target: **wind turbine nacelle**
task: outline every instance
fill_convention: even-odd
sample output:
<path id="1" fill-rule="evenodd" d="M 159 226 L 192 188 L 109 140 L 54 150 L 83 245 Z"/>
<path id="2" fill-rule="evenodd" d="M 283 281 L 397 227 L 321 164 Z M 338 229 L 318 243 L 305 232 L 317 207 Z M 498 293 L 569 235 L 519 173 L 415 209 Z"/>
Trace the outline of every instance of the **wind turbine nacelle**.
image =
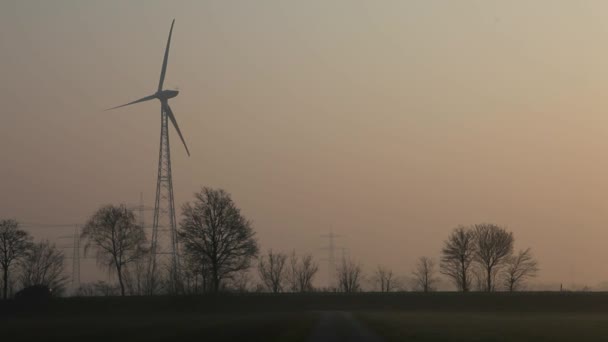
<path id="1" fill-rule="evenodd" d="M 168 99 L 176 97 L 178 95 L 179 91 L 175 90 L 164 90 L 158 93 L 157 94 L 158 98 L 161 99 Z"/>

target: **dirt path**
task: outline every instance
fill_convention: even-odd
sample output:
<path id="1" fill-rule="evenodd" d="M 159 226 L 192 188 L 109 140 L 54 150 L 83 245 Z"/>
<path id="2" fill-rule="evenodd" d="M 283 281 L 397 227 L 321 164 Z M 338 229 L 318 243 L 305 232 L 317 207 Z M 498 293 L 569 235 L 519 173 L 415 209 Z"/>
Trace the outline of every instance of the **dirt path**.
<path id="1" fill-rule="evenodd" d="M 308 340 L 310 342 L 340 342 L 344 341 L 363 342 L 379 342 L 383 341 L 380 337 L 356 320 L 350 312 L 332 312 L 321 312 L 319 321 L 313 330 Z"/>

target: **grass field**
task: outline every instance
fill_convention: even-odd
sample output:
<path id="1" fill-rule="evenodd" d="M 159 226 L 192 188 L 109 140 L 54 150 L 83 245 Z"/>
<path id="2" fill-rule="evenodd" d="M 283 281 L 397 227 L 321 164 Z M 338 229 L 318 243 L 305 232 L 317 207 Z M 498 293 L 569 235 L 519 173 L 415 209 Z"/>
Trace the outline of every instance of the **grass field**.
<path id="1" fill-rule="evenodd" d="M 608 341 L 608 314 L 560 313 L 527 313 L 523 314 L 511 313 L 467 313 L 401 312 L 366 312 L 355 315 L 366 325 L 387 341 L 473 341 L 568 341 Z"/>
<path id="2" fill-rule="evenodd" d="M 113 316 L 89 314 L 77 316 L 51 316 L 26 318 L 22 317 L 3 320 L 0 324 L 1 335 L 12 337 L 6 341 L 124 341 L 248 341 L 305 341 L 315 322 L 315 315 L 310 313 L 234 314 L 154 314 L 139 316 Z"/>
<path id="3" fill-rule="evenodd" d="M 258 294 L 187 297 L 68 298 L 55 300 L 43 306 L 27 307 L 15 302 L 0 302 L 0 334 L 4 337 L 10 336 L 12 341 L 60 340 L 65 341 L 164 341 L 307 341 L 323 312 L 332 311 L 352 312 L 354 318 L 387 341 L 608 341 L 608 293 L 521 293 L 517 294 L 449 293 L 422 294 L 414 293 L 380 294 L 363 293 L 350 295 L 339 294 L 273 295 Z"/>

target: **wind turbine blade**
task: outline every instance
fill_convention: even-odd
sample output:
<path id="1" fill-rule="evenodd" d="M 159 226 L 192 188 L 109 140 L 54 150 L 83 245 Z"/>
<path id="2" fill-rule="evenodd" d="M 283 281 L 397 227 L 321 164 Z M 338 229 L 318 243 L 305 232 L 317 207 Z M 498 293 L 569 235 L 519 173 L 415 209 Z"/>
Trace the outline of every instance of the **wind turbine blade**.
<path id="1" fill-rule="evenodd" d="M 152 100 L 157 98 L 156 95 L 150 95 L 132 102 L 122 105 L 107 109 L 105 110 L 111 110 L 122 107 L 138 103 L 147 101 Z"/>
<path id="2" fill-rule="evenodd" d="M 165 77 L 168 59 L 169 50 L 170 46 L 171 39 L 173 27 L 174 25 L 175 19 L 173 19 L 168 39 L 164 56 L 161 72 L 158 89 L 159 93 L 162 89 Z"/>
<path id="3" fill-rule="evenodd" d="M 188 156 L 190 156 L 190 154 L 184 138 L 180 130 L 175 117 L 170 107 L 167 102 L 164 102 L 163 105 L 166 112 L 168 116 L 176 130 L 186 150 Z"/>

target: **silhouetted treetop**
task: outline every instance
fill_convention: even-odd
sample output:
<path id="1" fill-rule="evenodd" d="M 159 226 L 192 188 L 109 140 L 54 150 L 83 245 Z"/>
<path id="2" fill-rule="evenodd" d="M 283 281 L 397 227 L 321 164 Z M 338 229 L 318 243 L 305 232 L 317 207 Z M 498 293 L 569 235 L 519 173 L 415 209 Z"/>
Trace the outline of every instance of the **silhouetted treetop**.
<path id="1" fill-rule="evenodd" d="M 229 278 L 236 272 L 248 269 L 251 265 L 252 258 L 258 254 L 258 246 L 251 223 L 241 213 L 232 200 L 229 194 L 223 190 L 204 187 L 201 191 L 195 194 L 195 199 L 192 203 L 188 203 L 183 206 L 182 219 L 180 223 L 181 230 L 179 236 L 186 253 L 199 260 L 199 264 L 208 264 L 211 273 L 214 291 L 219 291 L 222 280 Z"/>

